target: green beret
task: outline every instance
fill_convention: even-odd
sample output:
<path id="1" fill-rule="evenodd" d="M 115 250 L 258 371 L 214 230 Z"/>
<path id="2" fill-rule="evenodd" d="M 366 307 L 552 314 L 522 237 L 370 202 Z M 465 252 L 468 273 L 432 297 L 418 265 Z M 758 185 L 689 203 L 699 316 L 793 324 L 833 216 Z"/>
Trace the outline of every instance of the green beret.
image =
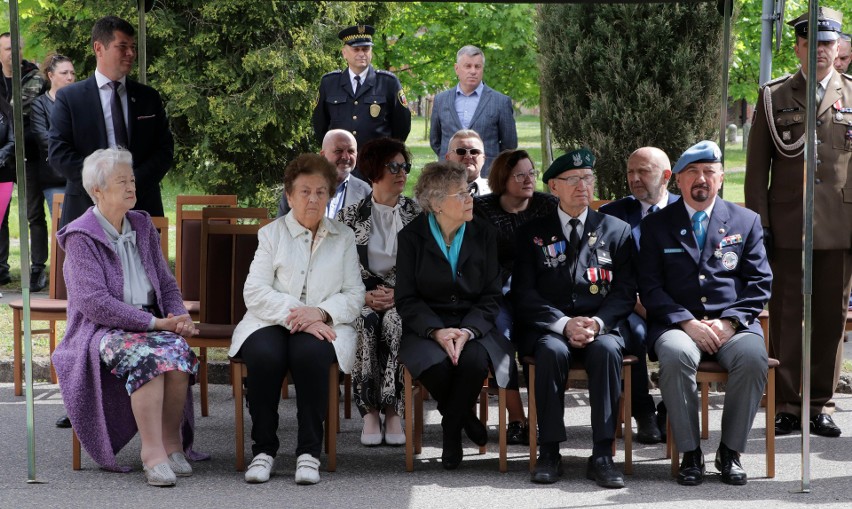
<path id="1" fill-rule="evenodd" d="M 559 176 L 562 173 L 569 170 L 589 168 L 593 169 L 595 164 L 596 159 L 592 152 L 586 149 L 582 148 L 567 153 L 555 159 L 543 175 L 543 182 L 547 183 L 549 179 Z"/>

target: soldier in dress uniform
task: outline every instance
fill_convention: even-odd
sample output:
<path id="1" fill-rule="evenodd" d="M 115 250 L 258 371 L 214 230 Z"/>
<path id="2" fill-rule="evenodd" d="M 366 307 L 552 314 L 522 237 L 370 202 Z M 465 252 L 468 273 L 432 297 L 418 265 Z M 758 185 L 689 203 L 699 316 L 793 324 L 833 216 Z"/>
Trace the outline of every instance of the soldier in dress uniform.
<path id="1" fill-rule="evenodd" d="M 392 137 L 404 142 L 409 134 L 411 126 L 411 117 L 406 98 L 399 81 L 393 73 L 383 70 L 375 70 L 371 64 L 374 28 L 368 25 L 358 25 L 342 29 L 337 36 L 343 41 L 342 55 L 349 65 L 347 69 L 333 71 L 323 76 L 320 84 L 318 100 L 313 113 L 312 124 L 317 141 L 321 143 L 326 132 L 332 129 L 344 129 L 350 131 L 357 141 L 357 146 L 362 147 L 370 140 L 381 137 Z"/>
<path id="2" fill-rule="evenodd" d="M 776 434 L 782 435 L 801 429 L 802 338 L 801 331 L 803 302 L 802 273 L 803 177 L 805 170 L 804 152 L 806 124 L 808 49 L 808 20 L 806 14 L 790 22 L 796 33 L 795 52 L 801 63 L 800 71 L 767 83 L 760 91 L 748 145 L 745 190 L 746 205 L 760 214 L 768 253 L 775 278 L 769 307 L 771 355 L 778 359 Z M 841 432 L 826 410 L 836 385 L 835 365 L 844 332 L 852 275 L 852 183 L 846 179 L 852 162 L 852 77 L 835 71 L 832 65 L 837 55 L 842 15 L 828 8 L 819 8 L 816 73 L 817 81 L 817 162 L 814 191 L 813 289 L 810 423 L 811 433 L 836 438 Z"/>

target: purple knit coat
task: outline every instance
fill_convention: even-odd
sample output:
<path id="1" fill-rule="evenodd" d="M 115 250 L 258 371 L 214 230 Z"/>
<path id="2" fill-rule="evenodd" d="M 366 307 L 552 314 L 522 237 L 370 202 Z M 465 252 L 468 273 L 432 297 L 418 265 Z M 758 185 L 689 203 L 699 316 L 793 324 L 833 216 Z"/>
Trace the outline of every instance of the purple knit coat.
<path id="1" fill-rule="evenodd" d="M 104 469 L 126 473 L 131 468 L 117 464 L 115 455 L 137 432 L 130 401 L 123 380 L 110 373 L 101 363 L 99 349 L 100 340 L 108 330 L 146 331 L 153 315 L 123 303 L 123 275 L 120 260 L 90 207 L 83 215 L 60 230 L 57 235 L 59 245 L 67 252 L 63 267 L 68 297 L 66 334 L 52 355 L 65 408 L 83 448 Z M 186 315 L 181 294 L 160 249 L 159 236 L 147 213 L 140 211 L 129 211 L 126 216 L 136 234 L 138 251 L 146 273 L 155 291 L 157 307 L 165 314 Z M 182 428 L 182 437 L 187 457 L 194 460 L 207 459 L 207 455 L 192 451 L 194 432 L 194 418 L 191 391 L 188 391 Z"/>

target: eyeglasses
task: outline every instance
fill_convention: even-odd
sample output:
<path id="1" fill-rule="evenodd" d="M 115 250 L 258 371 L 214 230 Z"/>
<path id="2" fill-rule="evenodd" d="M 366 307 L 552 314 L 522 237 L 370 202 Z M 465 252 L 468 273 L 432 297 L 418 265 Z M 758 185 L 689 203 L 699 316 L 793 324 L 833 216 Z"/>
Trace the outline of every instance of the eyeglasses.
<path id="1" fill-rule="evenodd" d="M 535 181 L 539 173 L 536 169 L 531 171 L 513 174 L 512 176 L 517 183 L 523 183 L 528 179 L 532 181 Z"/>
<path id="2" fill-rule="evenodd" d="M 455 151 L 456 155 L 460 156 L 464 156 L 468 154 L 473 156 L 477 156 L 483 153 L 483 151 L 479 149 L 475 148 L 456 148 Z"/>
<path id="3" fill-rule="evenodd" d="M 452 197 L 456 198 L 458 201 L 463 202 L 467 200 L 467 199 L 471 199 L 474 197 L 473 196 L 469 190 L 465 190 L 454 194 L 451 194 L 447 195 L 447 198 Z"/>
<path id="4" fill-rule="evenodd" d="M 398 174 L 402 170 L 404 170 L 406 174 L 410 173 L 412 167 L 411 163 L 388 162 L 385 165 L 390 173 L 394 175 Z"/>
<path id="5" fill-rule="evenodd" d="M 593 185 L 595 181 L 595 175 L 586 175 L 581 177 L 579 176 L 557 177 L 553 177 L 554 179 L 564 181 L 569 185 L 574 186 L 578 185 L 582 179 L 583 183 L 589 186 Z"/>

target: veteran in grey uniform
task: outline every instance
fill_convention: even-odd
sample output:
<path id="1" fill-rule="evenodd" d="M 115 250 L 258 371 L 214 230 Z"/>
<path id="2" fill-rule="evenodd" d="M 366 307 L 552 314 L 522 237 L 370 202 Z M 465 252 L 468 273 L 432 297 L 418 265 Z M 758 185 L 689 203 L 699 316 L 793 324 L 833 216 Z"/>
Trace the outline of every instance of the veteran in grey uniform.
<path id="1" fill-rule="evenodd" d="M 359 25 L 346 28 L 339 32 L 338 36 L 343 42 L 342 54 L 348 65 L 347 69 L 333 71 L 323 76 L 320 84 L 318 100 L 313 113 L 312 122 L 316 140 L 321 143 L 326 132 L 331 129 L 344 129 L 351 132 L 360 146 L 373 139 L 381 137 L 392 137 L 404 142 L 409 134 L 411 126 L 411 116 L 402 87 L 397 77 L 389 71 L 374 69 L 371 64 L 374 28 L 368 25 Z"/>
<path id="2" fill-rule="evenodd" d="M 760 91 L 748 145 L 745 190 L 746 206 L 760 214 L 775 280 L 770 304 L 770 354 L 778 360 L 776 434 L 783 435 L 801 429 L 802 340 L 801 329 L 803 303 L 802 264 L 803 187 L 807 86 L 805 75 L 808 65 L 807 14 L 788 23 L 796 28 L 795 52 L 801 63 L 800 72 L 768 82 Z M 812 433 L 833 438 L 842 433 L 827 412 L 826 405 L 832 397 L 836 381 L 835 364 L 844 331 L 852 274 L 852 181 L 847 182 L 852 152 L 852 77 L 833 70 L 841 27 L 841 13 L 820 7 L 816 72 L 818 83 L 817 134 L 817 162 L 814 191 L 814 225 L 812 335 L 810 425 Z"/>

